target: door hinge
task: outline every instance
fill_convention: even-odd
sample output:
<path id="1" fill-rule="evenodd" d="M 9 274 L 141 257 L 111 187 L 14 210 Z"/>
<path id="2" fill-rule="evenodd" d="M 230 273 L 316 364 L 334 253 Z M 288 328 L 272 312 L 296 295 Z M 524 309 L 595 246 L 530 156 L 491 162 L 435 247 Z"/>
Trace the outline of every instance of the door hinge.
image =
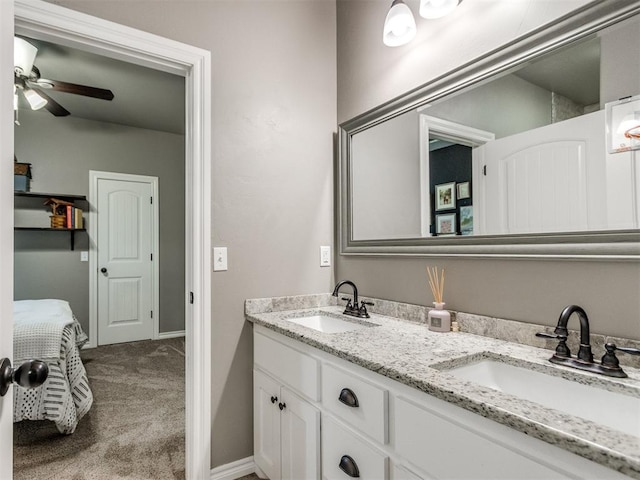
<path id="1" fill-rule="evenodd" d="M 194 294 L 193 292 L 189 292 L 189 303 L 192 304 L 194 303 Z"/>
<path id="2" fill-rule="evenodd" d="M 485 164 L 483 167 L 483 175 L 486 176 L 487 174 L 487 167 Z"/>
<path id="3" fill-rule="evenodd" d="M 150 203 L 153 204 L 153 197 L 150 197 Z"/>
<path id="4" fill-rule="evenodd" d="M 151 252 L 150 256 L 150 260 L 153 261 L 153 255 Z"/>
<path id="5" fill-rule="evenodd" d="M 152 320 L 153 318 L 153 311 L 151 311 L 150 313 Z"/>

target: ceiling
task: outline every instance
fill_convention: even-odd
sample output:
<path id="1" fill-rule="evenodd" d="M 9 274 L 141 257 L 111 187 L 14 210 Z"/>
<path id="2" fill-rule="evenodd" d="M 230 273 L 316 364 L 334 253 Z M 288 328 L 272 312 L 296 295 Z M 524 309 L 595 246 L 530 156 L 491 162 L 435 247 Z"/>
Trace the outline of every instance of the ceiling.
<path id="1" fill-rule="evenodd" d="M 24 37 L 39 49 L 34 63 L 44 78 L 107 89 L 113 91 L 114 99 L 110 101 L 49 90 L 44 92 L 69 111 L 72 117 L 178 134 L 185 134 L 185 82 L 183 77 L 90 53 L 81 50 Z M 22 97 L 19 104 L 19 109 L 30 108 Z M 52 115 L 45 108 L 36 113 L 43 115 Z"/>

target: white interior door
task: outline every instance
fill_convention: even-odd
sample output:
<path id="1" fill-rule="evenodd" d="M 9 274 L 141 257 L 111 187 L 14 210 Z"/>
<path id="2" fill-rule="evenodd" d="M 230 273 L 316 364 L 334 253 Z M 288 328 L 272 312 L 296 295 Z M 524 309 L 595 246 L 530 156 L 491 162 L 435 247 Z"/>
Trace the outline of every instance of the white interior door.
<path id="1" fill-rule="evenodd" d="M 97 178 L 97 234 L 97 255 L 98 345 L 152 339 L 154 334 L 153 314 L 154 294 L 153 267 L 157 260 L 153 247 L 157 222 L 154 216 L 153 200 L 154 184 L 149 178 L 131 175 L 118 175 L 117 179 Z"/>
<path id="2" fill-rule="evenodd" d="M 13 113 L 11 76 L 6 74 L 0 75 L 0 109 L 0 198 L 3 206 L 0 210 L 0 357 L 12 358 L 12 337 L 13 265 L 13 188 L 12 184 L 13 168 Z M 0 479 L 12 478 L 13 446 L 12 430 L 13 422 L 13 393 L 11 388 L 5 397 L 0 397 Z M 10 71 L 9 66 L 13 65 L 13 26 L 14 7 L 12 1 L 0 1 L 0 64 L 4 73 Z"/>

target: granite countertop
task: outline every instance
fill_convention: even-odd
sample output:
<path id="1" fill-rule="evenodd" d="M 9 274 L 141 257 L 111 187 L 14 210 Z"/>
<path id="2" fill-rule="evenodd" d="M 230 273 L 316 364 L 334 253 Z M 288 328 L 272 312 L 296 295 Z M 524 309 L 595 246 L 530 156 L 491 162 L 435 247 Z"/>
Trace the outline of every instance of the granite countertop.
<path id="1" fill-rule="evenodd" d="M 451 403 L 606 466 L 634 478 L 640 479 L 640 438 L 539 404 L 458 378 L 446 372 L 446 368 L 464 364 L 483 358 L 492 358 L 502 361 L 634 396 L 640 397 L 640 369 L 624 367 L 629 379 L 616 379 L 556 366 L 548 362 L 550 350 L 462 332 L 441 333 L 430 331 L 426 324 L 374 313 L 365 321 L 376 326 L 338 334 L 327 334 L 289 322 L 287 318 L 301 317 L 306 312 L 323 312 L 355 322 L 359 320 L 342 315 L 343 307 L 331 305 L 321 297 L 321 301 L 311 308 L 307 302 L 286 302 L 276 311 L 269 299 L 247 300 L 245 311 L 247 320 L 265 327 Z"/>

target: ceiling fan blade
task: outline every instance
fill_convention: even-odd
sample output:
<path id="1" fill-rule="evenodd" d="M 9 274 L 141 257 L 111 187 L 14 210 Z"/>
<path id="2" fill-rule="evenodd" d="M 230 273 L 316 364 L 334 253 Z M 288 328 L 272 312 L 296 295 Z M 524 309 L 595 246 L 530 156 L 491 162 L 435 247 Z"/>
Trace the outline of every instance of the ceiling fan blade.
<path id="1" fill-rule="evenodd" d="M 47 100 L 47 104 L 43 107 L 55 116 L 67 116 L 71 113 L 63 107 L 44 92 L 38 88 L 32 89 L 38 92 L 37 93 Z"/>
<path id="2" fill-rule="evenodd" d="M 75 84 L 61 81 L 41 78 L 36 81 L 35 84 L 43 88 L 49 88 L 61 92 L 87 96 L 110 101 L 115 97 L 111 90 Z"/>

